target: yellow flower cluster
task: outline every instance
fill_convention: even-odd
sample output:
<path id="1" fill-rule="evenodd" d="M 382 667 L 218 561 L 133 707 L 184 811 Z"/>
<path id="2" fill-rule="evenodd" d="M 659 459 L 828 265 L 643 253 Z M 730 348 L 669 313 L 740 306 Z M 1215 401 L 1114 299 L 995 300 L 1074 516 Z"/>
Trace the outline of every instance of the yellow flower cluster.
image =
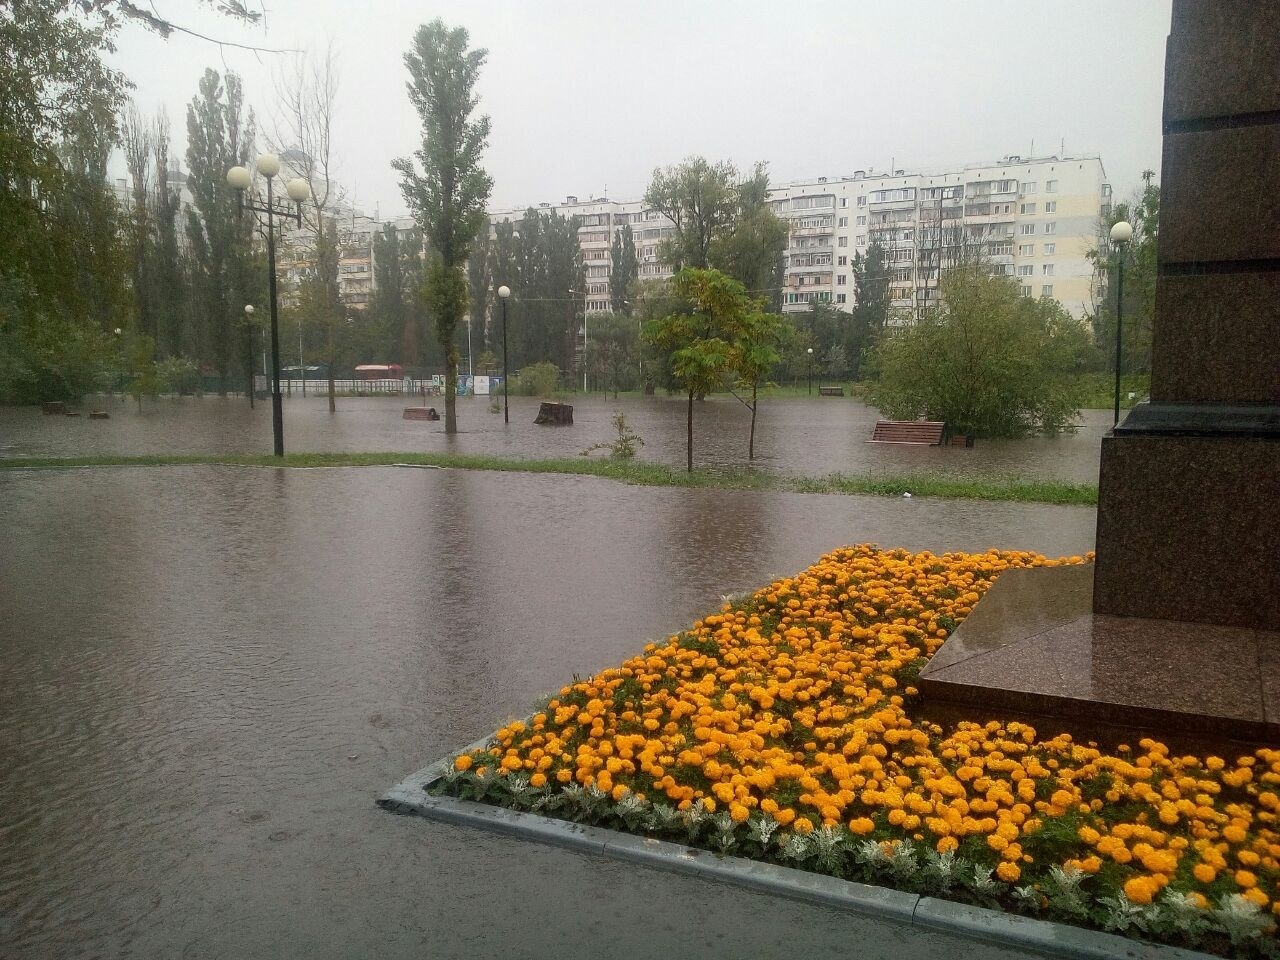
<path id="1" fill-rule="evenodd" d="M 762 588 L 738 609 L 728 606 L 618 667 L 562 689 L 541 713 L 498 730 L 490 749 L 456 759 L 457 769 L 494 767 L 529 775 L 531 786 L 591 784 L 618 800 L 631 793 L 686 810 L 696 801 L 741 823 L 762 812 L 796 833 L 830 825 L 882 840 L 911 838 L 988 863 L 1006 883 L 1031 881 L 1055 865 L 1075 867 L 1138 903 L 1148 903 L 1168 886 L 1207 904 L 1235 892 L 1280 915 L 1280 751 L 1264 750 L 1228 762 L 1220 757 L 1176 756 L 1154 739 L 1108 753 L 1065 734 L 1041 741 L 1032 727 L 1014 722 L 961 723 L 948 731 L 917 716 L 913 678 L 1000 573 L 1009 568 L 1086 562 L 1078 556 L 1055 562 L 1029 553 L 913 554 L 861 545 L 832 552 L 806 571 Z"/>

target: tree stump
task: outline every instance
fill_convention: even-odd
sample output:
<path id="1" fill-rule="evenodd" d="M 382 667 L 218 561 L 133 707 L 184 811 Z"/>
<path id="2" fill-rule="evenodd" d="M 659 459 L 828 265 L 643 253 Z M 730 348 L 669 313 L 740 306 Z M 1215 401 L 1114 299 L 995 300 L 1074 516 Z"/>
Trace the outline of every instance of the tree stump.
<path id="1" fill-rule="evenodd" d="M 66 406 L 64 402 L 60 401 L 49 401 L 43 403 L 42 408 L 43 415 L 61 415 L 66 413 Z"/>
<path id="2" fill-rule="evenodd" d="M 556 402 L 542 402 L 537 416 L 534 422 L 539 425 L 573 425 L 573 405 Z"/>
<path id="3" fill-rule="evenodd" d="M 89 419 L 102 420 L 110 419 L 110 416 L 108 412 L 103 410 L 92 410 L 89 415 Z"/>

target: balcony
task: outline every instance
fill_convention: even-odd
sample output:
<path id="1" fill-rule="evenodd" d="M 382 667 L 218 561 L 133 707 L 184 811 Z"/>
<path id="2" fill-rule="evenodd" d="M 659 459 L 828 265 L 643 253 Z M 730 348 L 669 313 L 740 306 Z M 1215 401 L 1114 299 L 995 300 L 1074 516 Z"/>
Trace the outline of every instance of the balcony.
<path id="1" fill-rule="evenodd" d="M 802 247 L 790 246 L 786 255 L 791 256 L 813 254 L 829 254 L 833 253 L 833 246 L 829 243 L 821 245 L 807 245 Z"/>
<path id="2" fill-rule="evenodd" d="M 793 227 L 790 232 L 792 237 L 801 237 L 830 235 L 834 228 L 832 224 L 828 224 L 820 227 Z"/>
<path id="3" fill-rule="evenodd" d="M 869 200 L 867 205 L 870 210 L 877 211 L 882 211 L 898 209 L 914 209 L 917 205 L 916 199 L 905 199 L 903 200 L 889 200 L 877 202 L 873 202 Z"/>

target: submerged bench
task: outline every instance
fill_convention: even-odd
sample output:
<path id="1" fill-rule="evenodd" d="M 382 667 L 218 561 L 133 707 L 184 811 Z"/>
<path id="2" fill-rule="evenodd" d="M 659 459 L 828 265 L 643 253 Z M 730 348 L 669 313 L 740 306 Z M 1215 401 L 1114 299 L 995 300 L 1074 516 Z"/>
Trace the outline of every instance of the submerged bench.
<path id="1" fill-rule="evenodd" d="M 867 442 L 941 445 L 945 426 L 944 422 L 918 421 L 893 421 L 881 420 L 876 423 L 872 436 Z"/>
<path id="2" fill-rule="evenodd" d="M 819 396 L 844 396 L 844 388 L 839 386 L 819 386 Z"/>

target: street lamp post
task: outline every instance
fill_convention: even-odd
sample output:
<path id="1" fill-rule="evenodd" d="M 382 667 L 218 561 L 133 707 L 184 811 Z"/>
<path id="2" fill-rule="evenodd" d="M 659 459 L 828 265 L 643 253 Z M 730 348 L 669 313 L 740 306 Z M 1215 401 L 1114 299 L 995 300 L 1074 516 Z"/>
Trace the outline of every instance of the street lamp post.
<path id="1" fill-rule="evenodd" d="M 256 202 L 252 197 L 246 202 L 245 194 L 252 186 L 253 175 L 245 166 L 234 166 L 227 171 L 226 181 L 237 192 L 238 212 L 242 215 L 245 208 L 266 216 L 268 253 L 272 370 L 272 411 L 274 456 L 284 455 L 282 404 L 280 389 L 280 351 L 278 321 L 278 305 L 275 254 L 275 217 L 293 219 L 301 228 L 302 218 L 301 205 L 311 194 L 306 180 L 294 178 L 286 186 L 287 195 L 296 207 L 291 213 L 286 205 L 277 206 L 273 191 L 273 181 L 280 171 L 280 162 L 274 154 L 267 153 L 258 157 L 255 165 L 257 170 L 266 180 L 267 185 L 265 202 Z"/>
<path id="2" fill-rule="evenodd" d="M 509 399 L 508 382 L 509 377 L 508 366 L 507 339 L 507 302 L 511 293 L 510 288 L 505 285 L 501 285 L 497 292 L 502 304 L 502 338 L 503 360 L 503 401 L 504 423 L 509 424 L 509 412 L 508 403 Z"/>
<path id="3" fill-rule="evenodd" d="M 252 324 L 254 311 L 255 309 L 251 303 L 244 306 L 245 321 L 247 329 L 247 338 L 249 342 L 249 378 L 250 382 L 249 397 L 251 409 L 255 408 L 255 400 L 256 386 L 252 369 Z"/>
<path id="4" fill-rule="evenodd" d="M 812 387 L 813 357 L 814 351 L 812 347 L 808 347 L 806 352 L 808 361 L 808 395 L 812 396 Z"/>
<path id="5" fill-rule="evenodd" d="M 1113 427 L 1118 425 L 1120 408 L 1123 310 L 1123 276 L 1124 248 L 1132 236 L 1132 226 L 1126 221 L 1120 220 L 1112 226 L 1110 232 L 1110 241 L 1118 247 L 1117 266 L 1116 336 L 1115 345 L 1115 382 Z"/>

